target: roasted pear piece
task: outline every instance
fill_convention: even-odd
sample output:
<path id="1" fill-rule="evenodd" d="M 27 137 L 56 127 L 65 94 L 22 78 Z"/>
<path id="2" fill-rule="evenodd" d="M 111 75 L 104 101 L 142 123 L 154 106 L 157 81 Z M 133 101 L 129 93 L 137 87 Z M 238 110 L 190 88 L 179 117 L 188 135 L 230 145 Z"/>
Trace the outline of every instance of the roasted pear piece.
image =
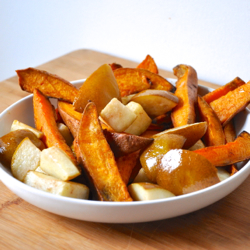
<path id="1" fill-rule="evenodd" d="M 162 158 L 169 150 L 174 149 L 182 148 L 186 140 L 186 138 L 180 135 L 172 134 L 162 134 L 162 135 L 155 138 L 153 143 L 144 150 L 140 157 L 140 161 L 143 168 L 148 178 L 154 183 L 156 182 L 156 178 L 158 169 Z"/>
<path id="2" fill-rule="evenodd" d="M 168 91 L 162 90 L 152 89 L 149 89 L 142 91 L 132 97 L 131 100 L 132 101 L 140 104 L 146 112 L 150 117 L 156 117 L 164 114 L 171 110 L 178 104 L 179 100 L 179 98 L 172 93 Z"/>
<path id="3" fill-rule="evenodd" d="M 21 129 L 23 130 L 16 130 L 12 131 L 5 135 L 0 138 L 0 161 L 4 166 L 9 167 L 11 166 L 11 160 L 14 153 L 17 147 L 21 142 L 24 138 L 28 137 L 32 142 L 35 146 L 36 146 L 41 150 L 45 148 L 45 146 L 43 142 L 39 139 L 37 137 L 34 133 L 29 130 L 25 130 Z"/>
<path id="4" fill-rule="evenodd" d="M 76 111 L 82 112 L 89 101 L 95 102 L 97 109 L 98 115 L 104 107 L 114 98 L 121 100 L 120 91 L 115 78 L 113 72 L 111 68 L 108 64 L 105 64 L 100 67 L 88 77 L 81 87 L 79 91 L 79 95 L 75 99 L 73 105 Z"/>
<path id="5" fill-rule="evenodd" d="M 129 189 L 130 194 L 134 201 L 145 201 L 158 199 L 162 199 L 167 198 L 174 197 L 175 195 L 169 191 L 163 188 L 156 184 L 144 182 L 139 182 L 141 183 L 133 183 L 128 186 L 128 191 Z"/>
<path id="6" fill-rule="evenodd" d="M 220 181 L 217 175 L 217 170 L 215 166 L 209 161 L 204 157 L 192 151 L 180 149 L 171 150 L 163 156 L 158 170 L 156 180 L 158 185 L 168 190 L 176 195 L 180 195 L 189 193 L 200 190 L 220 182 Z"/>
<path id="7" fill-rule="evenodd" d="M 194 145 L 198 140 L 202 138 L 202 137 L 205 133 L 207 129 L 207 122 L 199 122 L 195 123 L 189 124 L 174 128 L 164 130 L 164 131 L 153 135 L 152 137 L 155 138 L 162 135 L 163 134 L 175 134 L 184 136 L 186 139 L 186 141 L 183 147 L 183 148 L 187 149 Z"/>

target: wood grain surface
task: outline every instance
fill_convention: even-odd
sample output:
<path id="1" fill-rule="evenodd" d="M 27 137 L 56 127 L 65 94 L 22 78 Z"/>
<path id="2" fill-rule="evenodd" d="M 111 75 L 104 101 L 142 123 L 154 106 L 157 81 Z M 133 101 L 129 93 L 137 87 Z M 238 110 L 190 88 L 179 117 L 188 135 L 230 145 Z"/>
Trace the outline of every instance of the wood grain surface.
<path id="1" fill-rule="evenodd" d="M 26 202 L 11 192 L 0 181 L 0 249 L 106 249 L 143 249 L 147 250 L 158 249 L 250 249 L 250 176 L 242 185 L 225 198 L 201 210 L 182 216 L 170 219 L 146 223 L 122 224 L 114 224 L 94 223 L 65 218 L 42 210 Z M 115 62 L 127 67 L 135 67 L 138 63 L 95 51 L 82 49 L 72 52 L 39 66 L 33 65 L 28 65 L 42 69 L 58 75 L 70 81 L 87 77 L 102 64 Z M 28 94 L 20 90 L 16 76 L 0 82 L 0 112 L 19 99 Z M 165 77 L 174 77 L 171 72 L 160 70 L 160 74 Z M 200 84 L 213 87 L 218 87 L 211 83 L 200 81 Z"/>

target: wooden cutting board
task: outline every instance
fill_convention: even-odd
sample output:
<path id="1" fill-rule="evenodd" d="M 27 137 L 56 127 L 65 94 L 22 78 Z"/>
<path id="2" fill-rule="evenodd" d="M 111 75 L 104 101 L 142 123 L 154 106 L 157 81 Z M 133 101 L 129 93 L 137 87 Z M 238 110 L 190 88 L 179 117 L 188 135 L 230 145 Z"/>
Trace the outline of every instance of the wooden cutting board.
<path id="1" fill-rule="evenodd" d="M 239 249 L 250 249 L 250 176 L 242 185 L 225 198 L 203 209 L 180 217 L 153 222 L 133 224 L 108 224 L 88 222 L 65 218 L 42 210 L 26 202 L 11 192 L 0 181 L 0 249 L 116 249 Z M 72 52 L 37 67 L 58 75 L 70 81 L 79 79 L 86 78 L 102 64 L 115 62 L 127 67 L 134 67 L 140 62 L 134 62 L 95 51 L 82 49 Z M 19 99 L 28 94 L 20 90 L 17 77 L 15 76 L 0 83 L 0 112 Z M 160 74 L 165 77 L 174 77 L 171 72 L 160 70 Z M 200 84 L 216 88 L 217 85 L 200 80 Z M 29 65 L 35 68 L 36 65 Z"/>

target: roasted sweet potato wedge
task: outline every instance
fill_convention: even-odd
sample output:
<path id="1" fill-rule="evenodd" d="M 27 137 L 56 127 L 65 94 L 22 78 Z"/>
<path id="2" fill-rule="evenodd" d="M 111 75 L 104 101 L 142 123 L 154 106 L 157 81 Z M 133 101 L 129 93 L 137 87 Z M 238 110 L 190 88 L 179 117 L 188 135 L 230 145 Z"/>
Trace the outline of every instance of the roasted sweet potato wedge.
<path id="1" fill-rule="evenodd" d="M 210 103 L 215 100 L 225 95 L 229 92 L 246 83 L 241 79 L 238 77 L 236 77 L 230 82 L 214 90 L 203 96 L 204 100 L 208 103 Z"/>
<path id="2" fill-rule="evenodd" d="M 139 68 L 140 68 L 148 70 L 153 73 L 156 74 L 158 74 L 158 68 L 153 58 L 149 55 L 147 55 L 145 59 L 136 67 Z"/>
<path id="3" fill-rule="evenodd" d="M 250 100 L 250 80 L 249 82 L 229 92 L 225 95 L 214 101 L 210 103 L 210 105 L 213 109 L 214 110 L 223 126 L 225 126 L 235 115 L 241 111 L 249 104 Z"/>
<path id="4" fill-rule="evenodd" d="M 62 78 L 56 75 L 49 73 L 45 71 L 33 68 L 29 68 L 21 70 L 16 70 L 16 72 L 19 78 L 19 84 L 22 90 L 32 93 L 33 93 L 34 89 L 39 89 L 45 96 L 50 97 L 51 97 L 63 100 L 73 103 L 74 99 L 78 94 L 78 89 L 73 85 L 69 82 Z"/>
<path id="5" fill-rule="evenodd" d="M 34 114 L 35 124 L 36 128 L 44 133 L 44 135 L 42 139 L 47 147 L 57 146 L 61 149 L 70 157 L 74 164 L 77 164 L 76 159 L 73 153 L 60 132 L 59 131 L 56 121 L 55 117 L 55 113 L 52 105 L 45 95 L 42 94 L 39 90 L 35 89 L 33 93 L 33 98 Z"/>
<path id="6" fill-rule="evenodd" d="M 86 107 L 82 116 L 79 127 L 78 134 L 75 140 L 76 153 L 78 154 L 78 159 L 80 159 L 86 172 L 94 185 L 96 191 L 100 200 L 105 201 L 132 201 L 127 189 L 126 185 L 122 179 L 117 166 L 114 155 L 102 131 L 102 129 L 98 119 L 98 115 L 96 107 L 93 102 L 89 102 Z"/>
<path id="7" fill-rule="evenodd" d="M 176 75 L 178 79 L 176 84 L 176 88 L 175 95 L 179 98 L 179 102 L 176 107 L 172 110 L 172 115 L 171 113 L 172 120 L 174 127 L 182 126 L 188 124 L 194 123 L 196 118 L 195 109 L 195 105 L 197 102 L 197 97 L 198 99 L 197 93 L 198 83 L 197 74 L 195 70 L 190 66 L 181 64 L 182 65 L 177 65 L 173 70 L 174 74 Z"/>
<path id="8" fill-rule="evenodd" d="M 243 131 L 236 139 L 235 141 L 227 143 L 228 144 L 217 146 L 213 146 L 204 148 L 197 150 L 193 151 L 195 152 L 202 155 L 210 161 L 213 165 L 218 167 L 223 166 L 231 165 L 232 164 L 246 160 L 250 158 L 250 135 L 247 131 Z"/>
<path id="9" fill-rule="evenodd" d="M 58 111 L 63 121 L 69 129 L 74 138 L 78 135 L 77 134 L 81 118 L 82 114 L 81 112 L 75 111 L 73 105 L 67 102 L 62 101 L 58 101 Z"/>
<path id="10" fill-rule="evenodd" d="M 155 89 L 159 89 L 163 90 L 172 91 L 174 88 L 174 86 L 164 78 L 157 74 L 155 74 L 145 69 L 137 68 L 119 68 L 114 71 L 114 74 L 117 81 L 121 94 L 122 97 L 130 95 L 150 88 Z"/>
<path id="11" fill-rule="evenodd" d="M 205 144 L 207 146 L 213 146 L 222 145 L 226 143 L 224 131 L 219 119 L 213 110 L 210 106 L 203 98 L 199 96 L 198 99 L 198 108 L 200 115 L 201 120 L 207 122 L 207 128 L 206 132 L 204 136 Z"/>
<path id="12" fill-rule="evenodd" d="M 131 134 L 124 133 L 120 133 L 109 131 L 105 129 L 104 128 L 103 132 L 110 146 L 116 157 L 119 157 L 125 155 L 130 154 L 141 149 L 143 149 L 150 145 L 153 141 L 155 139 L 151 138 L 146 138 L 144 137 Z"/>
<path id="13" fill-rule="evenodd" d="M 236 138 L 236 133 L 234 125 L 234 123 L 233 119 L 231 120 L 225 125 L 223 129 L 224 129 L 225 139 L 226 137 L 226 142 L 231 142 L 235 140 Z"/>
<path id="14" fill-rule="evenodd" d="M 125 184 L 128 184 L 132 173 L 134 168 L 136 167 L 139 161 L 140 150 L 137 151 L 127 155 L 122 156 L 116 159 L 117 165 L 121 176 Z"/>

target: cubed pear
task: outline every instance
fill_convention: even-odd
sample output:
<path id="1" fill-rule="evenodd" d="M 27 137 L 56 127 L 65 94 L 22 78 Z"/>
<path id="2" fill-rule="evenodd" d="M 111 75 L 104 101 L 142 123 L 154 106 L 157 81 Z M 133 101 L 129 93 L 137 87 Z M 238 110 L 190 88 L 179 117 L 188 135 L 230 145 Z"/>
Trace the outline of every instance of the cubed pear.
<path id="1" fill-rule="evenodd" d="M 69 181 L 63 181 L 51 176 L 35 171 L 29 171 L 24 180 L 24 184 L 25 183 L 30 186 L 40 190 L 48 192 L 54 194 L 73 198 L 84 199 L 88 199 L 89 195 L 89 188 L 83 184 L 78 183 Z"/>
<path id="2" fill-rule="evenodd" d="M 122 132 L 126 130 L 135 120 L 137 116 L 134 112 L 120 102 L 117 98 L 113 98 L 105 107 L 101 112 L 100 115 L 104 120 L 110 126 L 117 132 Z"/>
<path id="3" fill-rule="evenodd" d="M 176 196 L 175 195 L 169 191 L 159 186 L 160 185 L 145 182 L 142 182 L 138 183 L 133 183 L 128 186 L 128 190 L 131 196 L 134 201 L 145 201 L 158 199 L 162 199 L 172 197 Z"/>
<path id="4" fill-rule="evenodd" d="M 59 179 L 65 181 L 70 180 L 80 175 L 80 171 L 79 170 L 74 164 L 67 154 L 62 150 L 59 148 L 55 146 L 45 149 L 41 152 L 40 165 L 41 169 L 46 173 Z"/>
<path id="5" fill-rule="evenodd" d="M 40 163 L 40 158 L 41 152 L 31 141 L 27 136 L 25 139 L 23 139 L 16 149 L 13 155 L 11 162 L 11 170 L 14 177 L 21 181 L 23 181 L 28 171 L 37 169 Z"/>
<path id="6" fill-rule="evenodd" d="M 197 141 L 194 145 L 189 148 L 190 151 L 199 150 L 197 149 L 205 148 L 205 146 L 202 140 L 201 139 Z"/>
<path id="7" fill-rule="evenodd" d="M 230 177 L 230 173 L 223 168 L 219 167 L 217 169 L 217 174 L 220 180 L 221 181 L 222 181 Z"/>
<path id="8" fill-rule="evenodd" d="M 150 117 L 147 114 L 139 103 L 134 102 L 130 102 L 125 106 L 127 107 L 134 112 L 137 116 L 133 123 L 127 128 L 124 132 L 136 135 L 140 135 L 145 131 L 147 130 L 152 121 Z"/>
<path id="9" fill-rule="evenodd" d="M 150 179 L 148 178 L 145 172 L 144 168 L 141 168 L 133 181 L 133 183 L 135 183 L 146 182 L 151 183 Z"/>
<path id="10" fill-rule="evenodd" d="M 64 138 L 67 144 L 70 146 L 74 143 L 73 142 L 74 139 L 69 129 L 66 125 L 62 123 L 58 123 L 57 125 L 60 132 Z"/>
<path id="11" fill-rule="evenodd" d="M 14 120 L 11 126 L 11 131 L 20 130 L 18 129 L 23 129 L 28 130 L 34 133 L 37 137 L 37 138 L 41 139 L 43 136 L 43 132 L 40 131 L 28 125 L 17 120 Z"/>
<path id="12" fill-rule="evenodd" d="M 131 100 L 132 101 L 139 103 L 150 117 L 156 117 L 164 114 L 171 110 L 178 104 L 179 100 L 179 98 L 172 93 L 168 91 L 162 90 L 152 89 L 148 89 L 140 92 L 132 97 Z"/>
<path id="13" fill-rule="evenodd" d="M 132 94 L 127 96 L 121 97 L 121 102 L 125 105 L 126 105 L 130 102 L 132 98 L 135 94 Z"/>

